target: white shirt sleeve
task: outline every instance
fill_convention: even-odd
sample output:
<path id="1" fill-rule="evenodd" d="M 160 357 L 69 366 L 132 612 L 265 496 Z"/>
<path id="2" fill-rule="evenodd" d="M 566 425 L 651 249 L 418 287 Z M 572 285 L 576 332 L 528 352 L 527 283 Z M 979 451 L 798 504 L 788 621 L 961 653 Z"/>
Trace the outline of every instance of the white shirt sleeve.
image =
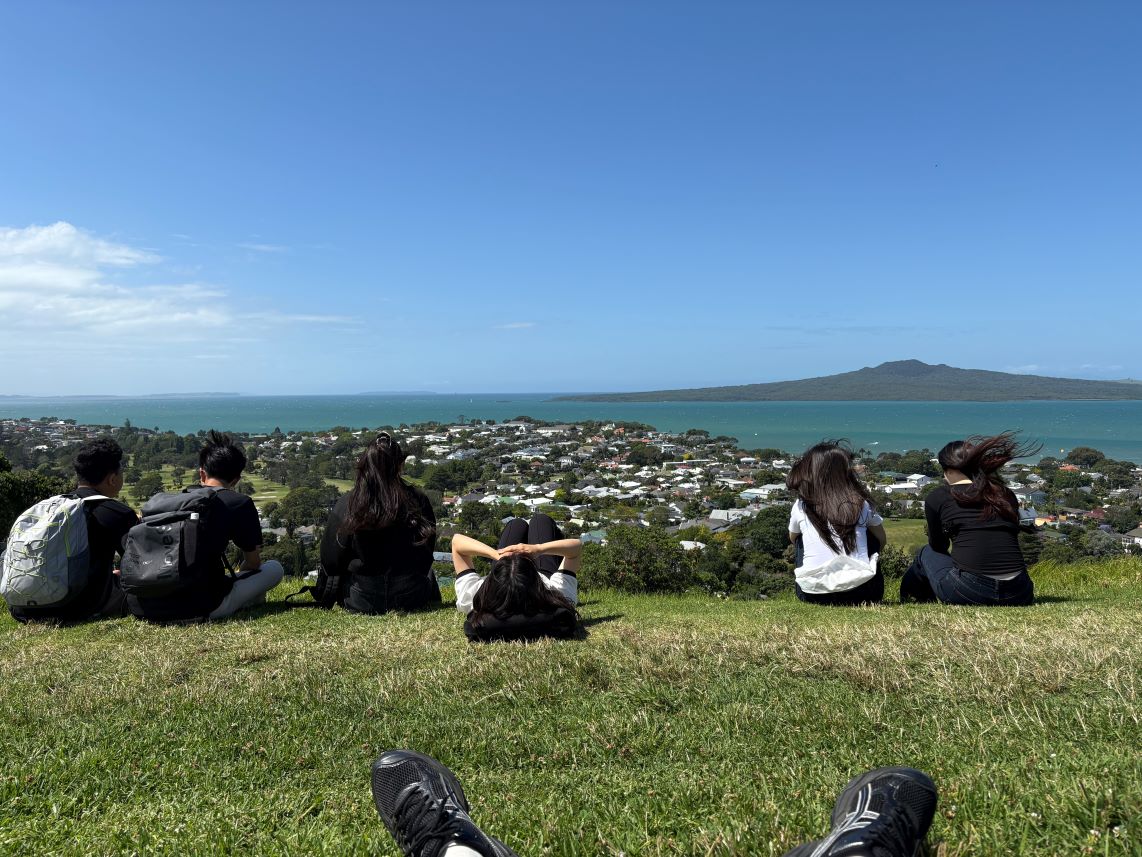
<path id="1" fill-rule="evenodd" d="M 867 501 L 865 500 L 861 517 L 857 525 L 866 527 L 873 526 L 878 526 L 883 524 L 883 518 L 873 510 Z"/>
<path id="2" fill-rule="evenodd" d="M 540 575 L 546 587 L 564 596 L 573 605 L 577 605 L 578 593 L 578 583 L 575 575 L 557 571 L 549 576 Z"/>
<path id="3" fill-rule="evenodd" d="M 792 505 L 788 527 L 789 532 L 795 534 L 799 534 L 803 531 L 801 526 L 804 515 L 800 499 Z"/>
<path id="4" fill-rule="evenodd" d="M 485 578 L 474 572 L 463 574 L 456 578 L 454 586 L 455 590 L 457 610 L 466 616 L 473 608 L 474 597 L 481 587 Z"/>

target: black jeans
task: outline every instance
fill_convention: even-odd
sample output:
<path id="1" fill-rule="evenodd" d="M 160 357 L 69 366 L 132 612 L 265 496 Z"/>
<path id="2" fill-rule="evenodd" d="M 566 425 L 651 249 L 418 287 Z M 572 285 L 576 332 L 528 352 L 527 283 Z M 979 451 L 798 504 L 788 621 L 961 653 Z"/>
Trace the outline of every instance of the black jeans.
<path id="1" fill-rule="evenodd" d="M 989 576 L 970 573 L 956 568 L 952 556 L 935 551 L 926 545 L 918 553 L 901 581 L 900 602 L 911 600 L 922 602 L 938 601 L 946 604 L 984 606 L 1028 606 L 1034 603 L 1034 585 L 1026 571 L 1011 580 L 997 580 Z"/>
<path id="2" fill-rule="evenodd" d="M 499 539 L 498 549 L 515 544 L 539 544 L 563 539 L 564 535 L 550 516 L 540 513 L 535 513 L 530 522 L 521 518 L 515 518 L 506 525 Z M 558 570 L 562 560 L 560 556 L 544 555 L 536 558 L 536 565 L 539 571 L 546 575 L 550 575 Z"/>
<path id="3" fill-rule="evenodd" d="M 878 566 L 876 576 L 853 589 L 840 592 L 821 594 L 805 593 L 795 581 L 795 593 L 798 599 L 807 603 L 835 606 L 854 606 L 865 603 L 875 603 L 883 600 L 884 590 L 884 577 Z M 799 537 L 795 543 L 795 569 L 803 565 L 804 557 L 803 540 Z M 869 556 L 879 552 L 882 546 L 874 536 L 867 534 L 867 548 Z"/>

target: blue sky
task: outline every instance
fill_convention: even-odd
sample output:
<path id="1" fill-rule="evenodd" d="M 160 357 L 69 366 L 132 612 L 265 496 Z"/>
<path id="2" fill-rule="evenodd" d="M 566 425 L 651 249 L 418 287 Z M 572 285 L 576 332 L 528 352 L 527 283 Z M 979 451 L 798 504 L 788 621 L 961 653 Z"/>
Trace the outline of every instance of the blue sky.
<path id="1" fill-rule="evenodd" d="M 0 5 L 0 377 L 0 394 L 135 393 L 212 390 L 275 394 L 429 389 L 443 392 L 624 390 L 747 383 L 829 374 L 907 357 L 967 367 L 1097 378 L 1141 377 L 1139 278 L 1142 265 L 1142 168 L 1139 164 L 1142 12 L 1135 3 L 443 3 L 93 3 L 38 0 Z"/>

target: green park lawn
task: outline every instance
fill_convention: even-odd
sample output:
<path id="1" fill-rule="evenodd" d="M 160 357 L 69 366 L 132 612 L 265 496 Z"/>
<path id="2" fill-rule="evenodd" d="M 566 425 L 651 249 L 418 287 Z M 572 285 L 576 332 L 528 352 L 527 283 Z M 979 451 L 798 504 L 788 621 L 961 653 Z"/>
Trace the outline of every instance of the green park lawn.
<path id="1" fill-rule="evenodd" d="M 249 481 L 254 485 L 255 493 L 252 498 L 259 507 L 271 501 L 281 501 L 290 490 L 288 486 L 268 479 L 255 469 L 252 468 L 243 474 L 242 481 Z M 181 485 L 174 480 L 174 466 L 167 464 L 160 469 L 165 491 L 176 491 L 192 484 L 197 480 L 196 471 L 188 468 L 183 469 L 183 480 Z M 139 496 L 133 485 L 127 485 L 124 490 L 122 499 L 138 510 L 149 497 Z M 324 482 L 337 487 L 343 494 L 353 487 L 353 480 L 326 478 Z"/>
<path id="2" fill-rule="evenodd" d="M 824 830 L 836 791 L 854 773 L 879 765 L 907 763 L 932 773 L 942 792 L 930 842 L 941 856 L 1142 854 L 1142 708 L 1142 561 L 1126 559 L 1082 566 L 1036 566 L 1039 604 L 1023 610 L 892 605 L 854 609 L 809 607 L 785 596 L 762 602 L 584 592 L 585 640 L 469 646 L 454 610 L 372 617 L 286 605 L 280 600 L 298 584 L 287 581 L 247 618 L 208 625 L 157 628 L 128 619 L 61 628 L 0 623 L 0 852 L 11 854 L 124 854 L 389 855 L 397 853 L 370 805 L 369 762 L 385 747 L 411 747 L 434 755 L 458 771 L 479 821 L 525 855 L 775 855 Z"/>
<path id="3" fill-rule="evenodd" d="M 904 549 L 908 554 L 913 554 L 927 543 L 926 523 L 924 519 L 885 519 L 884 526 L 889 544 Z"/>

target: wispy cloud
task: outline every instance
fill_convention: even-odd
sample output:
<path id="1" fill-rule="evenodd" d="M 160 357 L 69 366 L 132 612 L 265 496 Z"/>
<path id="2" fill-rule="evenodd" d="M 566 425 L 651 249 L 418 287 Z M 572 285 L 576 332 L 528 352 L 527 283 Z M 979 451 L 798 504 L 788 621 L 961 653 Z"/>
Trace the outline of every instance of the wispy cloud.
<path id="1" fill-rule="evenodd" d="M 1039 364 L 1024 364 L 1026 365 L 1011 366 L 1005 367 L 1002 371 L 1015 374 L 1036 374 L 1045 371 L 1045 368 Z"/>
<path id="2" fill-rule="evenodd" d="M 494 329 L 507 330 L 511 330 L 526 329 L 535 327 L 537 323 L 530 321 L 523 321 L 519 322 L 513 322 L 496 325 Z"/>
<path id="3" fill-rule="evenodd" d="M 235 245 L 240 248 L 254 252 L 269 254 L 279 254 L 288 252 L 289 248 L 283 245 L 279 245 L 266 243 L 258 243 L 242 242 Z"/>
<path id="4" fill-rule="evenodd" d="M 246 313 L 241 316 L 244 320 L 274 324 L 296 323 L 359 326 L 365 323 L 361 318 L 341 315 L 290 313 L 282 313 L 274 311 Z"/>

